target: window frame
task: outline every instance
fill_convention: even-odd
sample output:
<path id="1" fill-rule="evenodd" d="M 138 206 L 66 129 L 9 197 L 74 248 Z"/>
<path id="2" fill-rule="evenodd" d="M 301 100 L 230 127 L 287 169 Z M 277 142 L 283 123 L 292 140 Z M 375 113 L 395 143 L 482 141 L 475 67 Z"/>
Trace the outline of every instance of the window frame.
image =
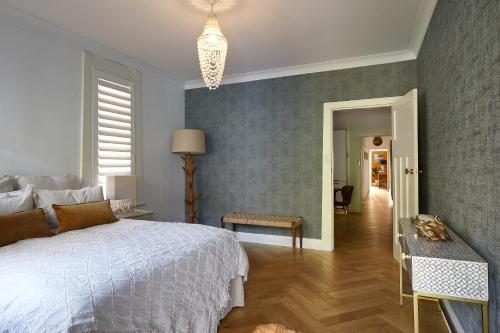
<path id="1" fill-rule="evenodd" d="M 140 72 L 110 60 L 101 58 L 88 51 L 84 51 L 83 82 L 83 97 L 82 130 L 81 167 L 81 177 L 83 185 L 92 186 L 98 185 L 98 137 L 97 80 L 98 77 L 109 77 L 130 82 L 131 88 L 131 106 L 132 111 L 131 128 L 131 148 L 132 152 L 131 157 L 131 174 L 136 176 L 138 183 L 140 178 L 142 168 L 141 161 L 141 135 L 140 131 L 141 127 L 141 95 L 142 85 Z"/>

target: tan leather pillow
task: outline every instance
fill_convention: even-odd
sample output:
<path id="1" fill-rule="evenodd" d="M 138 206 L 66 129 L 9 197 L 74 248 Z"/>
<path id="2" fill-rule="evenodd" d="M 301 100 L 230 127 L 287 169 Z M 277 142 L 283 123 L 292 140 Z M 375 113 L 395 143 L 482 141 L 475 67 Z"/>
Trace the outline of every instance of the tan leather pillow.
<path id="1" fill-rule="evenodd" d="M 31 238 L 48 237 L 53 235 L 48 224 L 45 221 L 43 209 L 35 209 L 35 210 L 13 213 L 5 215 L 0 215 L 0 246 L 3 246 L 14 243 L 18 241 Z"/>
<path id="2" fill-rule="evenodd" d="M 68 205 L 61 205 L 53 204 L 52 206 L 56 214 L 60 228 L 59 232 L 61 233 L 73 230 L 81 229 L 98 225 L 115 222 L 119 220 L 114 214 L 111 209 L 109 200 L 103 200 L 105 201 L 100 201 Z"/>

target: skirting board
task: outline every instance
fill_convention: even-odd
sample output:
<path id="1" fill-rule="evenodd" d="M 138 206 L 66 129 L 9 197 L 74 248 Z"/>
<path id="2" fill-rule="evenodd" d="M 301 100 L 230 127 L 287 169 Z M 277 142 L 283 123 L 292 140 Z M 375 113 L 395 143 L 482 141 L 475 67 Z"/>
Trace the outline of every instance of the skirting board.
<path id="1" fill-rule="evenodd" d="M 292 236 L 284 236 L 263 234 L 259 234 L 240 232 L 236 232 L 239 241 L 259 244 L 274 245 L 279 246 L 292 247 Z M 320 239 L 303 238 L 303 248 L 308 249 L 330 251 L 330 249 L 326 248 Z M 299 248 L 299 237 L 297 237 L 296 242 L 297 248 Z"/>

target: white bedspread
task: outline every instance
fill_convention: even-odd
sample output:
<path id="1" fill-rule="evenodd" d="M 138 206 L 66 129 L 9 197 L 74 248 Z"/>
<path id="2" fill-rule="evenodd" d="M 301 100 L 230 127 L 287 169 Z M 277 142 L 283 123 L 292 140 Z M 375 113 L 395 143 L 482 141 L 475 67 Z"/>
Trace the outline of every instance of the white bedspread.
<path id="1" fill-rule="evenodd" d="M 121 220 L 115 223 L 69 232 L 53 237 L 27 240 L 0 248 L 0 332 L 84 332 L 89 331 L 112 332 L 147 332 L 216 333 L 219 319 L 229 301 L 228 288 L 231 280 L 240 275 L 246 275 L 248 268 L 246 255 L 233 234 L 226 230 L 200 225 L 130 220 Z"/>

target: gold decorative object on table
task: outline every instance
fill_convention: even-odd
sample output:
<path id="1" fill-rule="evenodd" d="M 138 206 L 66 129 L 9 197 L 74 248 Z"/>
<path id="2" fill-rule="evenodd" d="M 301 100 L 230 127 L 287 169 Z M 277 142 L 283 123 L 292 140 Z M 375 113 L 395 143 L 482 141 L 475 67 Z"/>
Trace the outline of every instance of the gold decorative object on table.
<path id="1" fill-rule="evenodd" d="M 445 226 L 441 218 L 436 215 L 432 220 L 428 221 L 422 220 L 418 214 L 415 218 L 415 225 L 418 236 L 423 237 L 430 241 L 451 241 L 451 237 L 446 230 Z"/>

